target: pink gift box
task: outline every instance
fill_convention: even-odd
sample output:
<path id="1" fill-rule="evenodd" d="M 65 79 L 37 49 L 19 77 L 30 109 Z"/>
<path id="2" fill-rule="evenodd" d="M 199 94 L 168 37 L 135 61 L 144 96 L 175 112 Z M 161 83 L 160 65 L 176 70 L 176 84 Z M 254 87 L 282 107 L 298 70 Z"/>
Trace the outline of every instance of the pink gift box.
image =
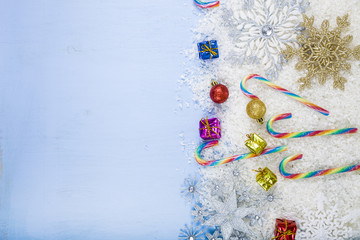
<path id="1" fill-rule="evenodd" d="M 206 119 L 208 118 L 204 118 L 200 120 L 199 125 L 199 129 L 200 137 L 205 140 L 221 139 L 221 134 L 220 121 L 216 118 Z"/>

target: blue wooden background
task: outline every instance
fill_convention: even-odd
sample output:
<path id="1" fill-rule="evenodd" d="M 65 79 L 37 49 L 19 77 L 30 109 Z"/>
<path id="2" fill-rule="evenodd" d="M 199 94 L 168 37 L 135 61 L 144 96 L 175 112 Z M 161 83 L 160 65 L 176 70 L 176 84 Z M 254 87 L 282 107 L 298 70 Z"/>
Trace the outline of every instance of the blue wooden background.
<path id="1" fill-rule="evenodd" d="M 47 239 L 176 239 L 180 228 L 190 221 L 190 207 L 185 204 L 179 193 L 183 178 L 196 169 L 187 163 L 179 142 L 179 132 L 184 131 L 190 138 L 196 135 L 196 124 L 201 114 L 190 108 L 179 112 L 176 97 L 191 98 L 189 90 L 178 90 L 177 81 L 183 73 L 185 57 L 180 52 L 193 46 L 190 28 L 195 24 L 194 7 L 191 1 L 140 0 L 135 2 L 120 0 L 31 0 L 0 0 L 0 131 L 3 169 L 0 181 L 0 239 Z"/>

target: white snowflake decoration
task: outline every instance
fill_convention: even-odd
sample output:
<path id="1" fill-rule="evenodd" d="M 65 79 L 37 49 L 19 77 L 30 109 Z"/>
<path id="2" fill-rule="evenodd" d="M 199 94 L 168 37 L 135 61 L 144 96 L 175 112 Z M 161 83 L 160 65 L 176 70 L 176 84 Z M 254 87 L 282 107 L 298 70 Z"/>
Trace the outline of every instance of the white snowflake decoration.
<path id="1" fill-rule="evenodd" d="M 197 222 L 204 223 L 206 217 L 209 216 L 210 213 L 209 213 L 207 208 L 203 206 L 200 205 L 200 203 L 196 203 L 193 210 L 191 213 L 194 217 L 195 216 L 194 222 Z"/>
<path id="2" fill-rule="evenodd" d="M 251 192 L 250 192 L 252 188 L 251 186 L 244 186 L 240 188 L 242 189 L 238 191 L 237 190 L 238 198 L 238 203 L 240 203 L 244 201 L 244 202 L 249 203 L 251 199 Z"/>
<path id="3" fill-rule="evenodd" d="M 220 3 L 222 7 L 201 12 L 199 24 L 195 31 L 195 43 L 208 39 L 217 39 L 219 46 L 220 58 L 213 61 L 198 61 L 196 45 L 187 52 L 190 67 L 184 75 L 182 82 L 190 85 L 194 92 L 195 108 L 200 108 L 204 113 L 217 116 L 225 123 L 223 129 L 225 137 L 216 148 L 204 151 L 204 158 L 215 159 L 241 152 L 243 144 L 242 136 L 257 129 L 252 123 L 247 124 L 237 106 L 246 104 L 248 100 L 238 91 L 239 78 L 255 71 L 261 74 L 266 70 L 267 78 L 276 78 L 283 62 L 281 51 L 287 45 L 297 47 L 296 37 L 302 30 L 299 24 L 302 20 L 301 16 L 308 4 L 300 0 L 227 0 Z M 296 221 L 298 227 L 296 239 L 350 239 L 359 235 L 360 218 L 346 212 L 347 207 L 355 211 L 359 209 L 358 192 L 355 183 L 350 182 L 351 175 L 322 179 L 310 179 L 302 181 L 289 181 L 285 180 L 266 192 L 255 182 L 255 175 L 250 170 L 266 163 L 275 166 L 272 161 L 266 162 L 260 159 L 252 161 L 239 161 L 215 167 L 200 167 L 202 187 L 199 202 L 209 210 L 209 215 L 203 219 L 217 218 L 219 223 L 206 222 L 213 228 L 217 226 L 225 226 L 226 218 L 214 212 L 213 202 L 227 200 L 232 191 L 236 191 L 239 199 L 238 208 L 245 208 L 255 211 L 242 219 L 252 234 L 242 232 L 247 228 L 232 231 L 230 239 L 270 240 L 273 236 L 275 219 L 288 216 Z M 223 106 L 214 105 L 209 99 L 210 79 L 217 79 L 233 90 L 232 99 Z M 340 118 L 329 123 L 336 125 L 337 120 L 340 125 L 356 113 L 356 109 L 346 109 L 331 97 L 332 95 L 321 90 L 311 95 L 321 102 L 326 98 L 326 102 L 335 109 Z M 326 204 L 324 208 L 318 210 L 312 194 L 323 191 L 327 193 L 325 197 L 333 200 L 335 196 L 339 196 L 336 206 Z M 313 152 L 325 153 L 327 160 L 333 155 L 324 148 L 307 149 L 308 144 L 305 140 L 293 144 L 291 148 L 306 149 L 309 154 Z M 183 146 L 190 157 L 191 163 L 197 166 L 193 158 L 193 152 L 199 142 L 199 138 L 185 139 L 189 144 Z M 324 2 L 326 16 L 335 12 L 338 6 L 329 7 L 333 2 Z M 349 89 L 349 98 L 356 99 L 358 86 L 354 81 L 355 89 Z M 325 139 L 334 145 L 334 151 L 345 142 L 338 140 Z M 293 68 L 283 69 L 284 79 L 294 75 Z M 314 165 L 313 161 L 305 162 L 298 168 L 309 169 Z M 250 198 L 244 198 L 242 192 L 252 185 Z M 273 92 L 262 92 L 262 97 L 272 99 Z M 273 101 L 274 106 L 281 109 L 285 102 Z M 260 64 L 255 66 L 240 67 L 239 64 Z M 336 150 L 337 158 L 341 158 L 341 150 Z M 311 10 L 317 12 L 320 2 Z M 333 184 L 328 187 L 328 179 L 333 179 Z M 356 7 L 351 8 L 355 10 L 349 15 L 356 16 Z M 212 182 L 224 182 L 224 186 L 217 185 Z M 350 151 L 356 156 L 357 152 L 355 148 Z M 300 124 L 307 117 L 298 119 Z M 256 220 L 256 213 L 263 214 Z M 273 157 L 264 157 L 267 161 Z M 276 144 L 273 140 L 269 145 Z M 339 2 L 339 6 L 346 3 Z"/>
<path id="4" fill-rule="evenodd" d="M 247 226 L 243 219 L 248 215 L 253 213 L 253 209 L 242 207 L 237 207 L 237 201 L 236 194 L 234 191 L 229 198 L 222 202 L 215 200 L 211 202 L 211 207 L 217 212 L 212 216 L 211 216 L 209 220 L 204 223 L 208 225 L 220 226 L 222 234 L 225 240 L 229 239 L 234 229 L 246 233 L 250 232 Z"/>
<path id="5" fill-rule="evenodd" d="M 180 232 L 178 238 L 180 240 L 204 240 L 204 234 L 201 230 L 196 227 L 192 226 L 188 227 L 188 225 L 184 225 L 186 226 L 182 229 L 180 229 Z"/>
<path id="6" fill-rule="evenodd" d="M 247 234 L 241 231 L 235 230 L 234 230 L 231 237 L 230 236 L 230 240 L 250 240 L 250 238 L 246 235 Z"/>
<path id="7" fill-rule="evenodd" d="M 223 200 L 223 197 L 225 189 L 226 189 L 224 183 L 222 181 L 216 180 L 214 180 L 209 182 L 210 192 L 211 196 L 216 196 L 221 200 Z"/>
<path id="8" fill-rule="evenodd" d="M 207 233 L 206 234 L 207 240 L 224 240 L 219 236 L 221 236 L 218 230 L 216 230 L 213 234 Z"/>
<path id="9" fill-rule="evenodd" d="M 265 221 L 264 214 L 264 212 L 260 212 L 256 214 L 249 215 L 248 218 L 250 218 L 250 226 L 254 226 L 257 225 L 262 226 L 264 221 Z"/>
<path id="10" fill-rule="evenodd" d="M 270 189 L 270 190 L 266 192 L 261 190 L 255 195 L 259 198 L 255 200 L 257 201 L 256 202 L 257 206 L 262 207 L 268 211 L 271 209 L 269 208 L 276 209 L 279 207 L 279 201 L 283 199 L 280 197 L 281 193 L 280 191 L 277 191 L 277 186 L 275 186 Z"/>
<path id="11" fill-rule="evenodd" d="M 242 4 L 235 0 L 231 0 L 229 5 L 233 13 L 231 21 L 229 25 L 232 29 L 238 28 L 239 34 L 232 34 L 235 42 L 235 54 L 239 59 L 239 64 L 250 63 L 260 63 L 264 65 L 268 79 L 272 79 L 278 77 L 278 71 L 282 69 L 282 64 L 285 60 L 281 54 L 281 50 L 285 50 L 287 44 L 296 48 L 296 36 L 302 28 L 298 25 L 302 20 L 301 15 L 309 4 L 303 0 L 282 0 L 244 0 Z"/>
<path id="12" fill-rule="evenodd" d="M 181 193 L 184 198 L 190 202 L 196 201 L 199 197 L 201 193 L 200 192 L 201 186 L 197 177 L 187 177 L 184 181 L 184 182 L 182 186 Z"/>
<path id="13" fill-rule="evenodd" d="M 341 240 L 350 238 L 350 233 L 352 229 L 348 225 L 347 227 L 348 218 L 343 216 L 343 214 L 340 214 L 338 209 L 337 204 L 332 204 L 329 202 L 325 203 L 325 197 L 321 194 L 315 199 L 314 199 L 317 203 L 317 209 L 314 211 L 310 211 L 307 209 L 302 209 L 303 215 L 303 219 L 300 220 L 299 225 L 300 226 L 297 233 L 297 237 L 300 239 L 323 240 L 325 239 L 330 240 Z"/>

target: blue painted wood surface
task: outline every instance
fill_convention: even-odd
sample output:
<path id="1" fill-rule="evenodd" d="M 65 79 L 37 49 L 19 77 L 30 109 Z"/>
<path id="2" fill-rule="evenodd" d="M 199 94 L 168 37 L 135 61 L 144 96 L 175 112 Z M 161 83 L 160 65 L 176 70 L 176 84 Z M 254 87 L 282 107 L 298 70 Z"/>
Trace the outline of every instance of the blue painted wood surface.
<path id="1" fill-rule="evenodd" d="M 187 162 L 179 144 L 179 131 L 186 131 L 191 138 L 196 135 L 197 122 L 201 115 L 193 110 L 177 111 L 176 95 L 191 98 L 191 92 L 179 93 L 177 81 L 183 73 L 185 57 L 179 53 L 193 44 L 190 29 L 194 23 L 192 1 L 141 0 L 136 2 L 119 0 L 69 0 L 59 1 L 39 0 L 0 1 L 0 130 L 3 167 L 1 181 L 0 239 L 88 239 L 176 239 L 180 228 L 190 221 L 190 208 L 180 196 L 180 186 L 185 176 L 195 170 Z"/>

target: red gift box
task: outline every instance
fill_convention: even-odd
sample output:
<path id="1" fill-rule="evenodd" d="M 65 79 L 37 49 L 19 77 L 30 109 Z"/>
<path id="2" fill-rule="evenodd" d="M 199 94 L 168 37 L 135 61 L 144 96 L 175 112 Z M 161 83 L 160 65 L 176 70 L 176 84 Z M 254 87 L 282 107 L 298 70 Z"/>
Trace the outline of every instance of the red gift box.
<path id="1" fill-rule="evenodd" d="M 275 229 L 274 233 L 275 235 L 276 236 L 271 239 L 282 240 L 295 240 L 296 231 L 297 229 L 296 222 L 291 220 L 283 219 L 276 219 Z"/>

